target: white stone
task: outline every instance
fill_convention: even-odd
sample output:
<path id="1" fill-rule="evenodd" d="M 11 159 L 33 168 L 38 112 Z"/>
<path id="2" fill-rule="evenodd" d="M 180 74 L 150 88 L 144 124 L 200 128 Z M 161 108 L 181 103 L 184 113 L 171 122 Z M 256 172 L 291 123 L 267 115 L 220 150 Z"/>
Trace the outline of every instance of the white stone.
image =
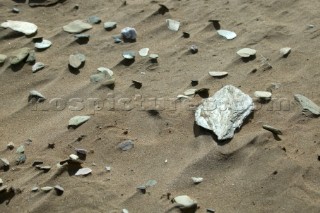
<path id="1" fill-rule="evenodd" d="M 197 90 L 198 89 L 189 89 L 185 91 L 184 94 L 186 96 L 190 96 L 194 95 Z"/>
<path id="2" fill-rule="evenodd" d="M 289 55 L 291 51 L 291 48 L 289 47 L 285 47 L 280 49 L 280 53 L 283 57 Z"/>
<path id="3" fill-rule="evenodd" d="M 82 168 L 78 170 L 75 175 L 78 176 L 84 176 L 89 174 L 93 171 L 89 168 Z"/>
<path id="4" fill-rule="evenodd" d="M 170 19 L 166 19 L 166 21 L 168 29 L 172 30 L 173 31 L 178 31 L 180 26 L 180 22 L 178 21 L 177 21 Z"/>
<path id="5" fill-rule="evenodd" d="M 255 97 L 266 100 L 270 100 L 272 96 L 272 93 L 267 91 L 255 91 L 254 94 Z"/>
<path id="6" fill-rule="evenodd" d="M 250 96 L 244 93 L 237 88 L 231 85 L 227 85 L 223 87 L 223 88 L 216 92 L 213 96 L 203 100 L 202 104 L 198 106 L 195 112 L 195 119 L 197 124 L 202 127 L 213 131 L 217 136 L 219 140 L 224 140 L 233 138 L 235 130 L 241 126 L 244 120 L 251 112 L 254 108 L 253 101 Z"/>
<path id="7" fill-rule="evenodd" d="M 198 184 L 202 182 L 203 182 L 203 178 L 199 177 L 193 177 L 191 178 L 194 184 Z"/>
<path id="8" fill-rule="evenodd" d="M 149 51 L 149 48 L 143 48 L 139 50 L 139 55 L 143 57 L 147 56 Z"/>
<path id="9" fill-rule="evenodd" d="M 113 76 L 114 75 L 113 71 L 107 68 L 103 67 L 99 67 L 97 70 L 98 72 L 106 74 L 110 76 Z"/>
<path id="10" fill-rule="evenodd" d="M 122 55 L 123 57 L 123 58 L 131 60 L 135 58 L 135 53 L 132 51 L 125 51 L 125 53 L 124 51 Z"/>
<path id="11" fill-rule="evenodd" d="M 38 28 L 35 24 L 27 22 L 19 21 L 14 21 L 8 20 L 7 22 L 3 22 L 0 27 L 9 28 L 15 31 L 20 32 L 26 35 L 30 35 L 34 34 L 37 30 Z"/>
<path id="12" fill-rule="evenodd" d="M 241 49 L 238 51 L 237 52 L 238 55 L 244 58 L 247 58 L 255 55 L 256 54 L 256 50 L 249 48 L 244 48 L 242 49 Z"/>
<path id="13" fill-rule="evenodd" d="M 32 72 L 34 73 L 44 68 L 45 67 L 44 63 L 40 62 L 35 63 L 32 67 Z"/>
<path id="14" fill-rule="evenodd" d="M 228 75 L 228 72 L 218 71 L 213 71 L 209 72 L 209 75 L 213 77 L 223 77 Z"/>
<path id="15" fill-rule="evenodd" d="M 29 93 L 29 96 L 35 97 L 39 100 L 43 100 L 42 101 L 47 99 L 39 92 L 35 90 L 31 90 Z"/>
<path id="16" fill-rule="evenodd" d="M 72 155 L 69 155 L 69 157 L 71 160 L 75 160 L 75 161 L 79 159 L 79 156 L 74 154 L 70 154 Z"/>
<path id="17" fill-rule="evenodd" d="M 237 37 L 235 36 L 237 36 L 235 32 L 230 31 L 226 30 L 218 30 L 217 33 L 221 36 L 225 37 L 226 39 L 231 40 L 235 38 Z"/>
<path id="18" fill-rule="evenodd" d="M 54 187 L 47 186 L 45 187 L 41 187 L 41 190 L 47 192 L 51 191 L 53 188 Z"/>
<path id="19" fill-rule="evenodd" d="M 39 42 L 35 43 L 35 47 L 38 49 L 45 49 L 49 48 L 52 44 L 52 42 L 48 40 L 43 39 L 41 42 Z"/>
<path id="20" fill-rule="evenodd" d="M 69 126 L 76 126 L 76 127 L 84 123 L 90 119 L 90 116 L 76 116 L 72 118 L 69 120 Z"/>
<path id="21" fill-rule="evenodd" d="M 197 205 L 197 202 L 190 198 L 189 196 L 185 195 L 180 195 L 182 196 L 178 196 L 174 198 L 174 200 L 177 204 L 181 205 L 181 207 L 185 208 L 189 208 L 194 206 Z"/>

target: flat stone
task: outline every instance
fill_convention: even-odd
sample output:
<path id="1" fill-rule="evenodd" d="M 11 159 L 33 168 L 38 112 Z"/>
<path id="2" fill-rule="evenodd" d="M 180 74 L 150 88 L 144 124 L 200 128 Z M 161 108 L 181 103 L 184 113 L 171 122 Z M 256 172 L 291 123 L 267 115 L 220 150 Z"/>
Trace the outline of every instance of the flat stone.
<path id="1" fill-rule="evenodd" d="M 266 100 L 270 100 L 272 96 L 272 93 L 267 91 L 255 91 L 254 94 L 254 96 L 260 99 Z"/>
<path id="2" fill-rule="evenodd" d="M 217 33 L 221 36 L 227 39 L 227 40 L 231 40 L 235 38 L 236 38 L 237 34 L 234 32 L 226 30 L 217 30 Z"/>
<path id="3" fill-rule="evenodd" d="M 88 22 L 91 24 L 97 24 L 101 23 L 101 19 L 97 16 L 91 16 L 88 18 Z"/>
<path id="4" fill-rule="evenodd" d="M 118 148 L 122 150 L 123 151 L 127 151 L 133 148 L 134 148 L 134 142 L 131 140 L 126 140 L 124 141 L 119 144 L 118 143 Z"/>
<path id="5" fill-rule="evenodd" d="M 98 72 L 106 74 L 110 76 L 113 76 L 114 75 L 113 71 L 107 68 L 103 67 L 99 67 L 97 70 Z"/>
<path id="6" fill-rule="evenodd" d="M 320 114 L 320 107 L 311 100 L 304 96 L 299 94 L 295 94 L 294 97 L 294 98 L 303 108 L 303 112 L 305 112 L 307 111 L 317 116 L 319 116 Z"/>
<path id="7" fill-rule="evenodd" d="M 157 54 L 151 54 L 148 56 L 152 59 L 158 59 L 159 57 L 159 55 Z"/>
<path id="8" fill-rule="evenodd" d="M 280 54 L 283 56 L 281 57 L 286 57 L 290 54 L 291 50 L 291 48 L 289 47 L 285 47 L 280 49 Z"/>
<path id="9" fill-rule="evenodd" d="M 72 22 L 67 25 L 66 24 L 63 28 L 63 30 L 69 33 L 74 33 L 74 34 L 83 32 L 84 31 L 88 30 L 92 28 L 92 25 L 91 25 L 80 20 L 76 20 Z"/>
<path id="10" fill-rule="evenodd" d="M 70 154 L 72 155 L 69 155 L 69 158 L 72 160 L 78 160 L 79 158 L 79 156 L 74 154 Z"/>
<path id="11" fill-rule="evenodd" d="M 0 158 L 0 163 L 1 163 L 5 166 L 10 166 L 10 165 L 9 161 L 5 158 Z"/>
<path id="12" fill-rule="evenodd" d="M 42 102 L 47 99 L 39 92 L 35 90 L 31 90 L 29 93 L 29 97 L 28 99 L 30 102 L 33 98 L 35 99 L 39 102 Z"/>
<path id="13" fill-rule="evenodd" d="M 75 38 L 80 39 L 89 39 L 90 37 L 90 35 L 88 34 L 78 34 L 74 35 Z"/>
<path id="14" fill-rule="evenodd" d="M 131 51 L 125 51 L 125 53 L 124 51 L 122 55 L 123 57 L 124 58 L 129 60 L 133 60 L 135 57 L 135 52 Z"/>
<path id="15" fill-rule="evenodd" d="M 183 208 L 190 208 L 196 206 L 197 206 L 197 202 L 192 199 L 189 196 L 185 195 L 181 195 L 183 196 L 178 196 L 174 198 L 174 201 L 178 204 Z"/>
<path id="16" fill-rule="evenodd" d="M 198 184 L 202 182 L 203 182 L 203 178 L 201 177 L 193 177 L 191 178 L 194 184 Z"/>
<path id="17" fill-rule="evenodd" d="M 39 191 L 39 187 L 34 187 L 30 190 L 33 192 L 35 192 Z"/>
<path id="18" fill-rule="evenodd" d="M 43 50 L 49 48 L 52 44 L 52 42 L 48 40 L 44 39 L 43 38 L 42 42 L 36 42 L 35 44 L 35 48 L 40 49 L 38 50 Z"/>
<path id="19" fill-rule="evenodd" d="M 77 127 L 88 121 L 91 117 L 89 116 L 76 116 L 72 118 L 69 121 L 69 122 L 68 126 L 71 127 Z"/>
<path id="20" fill-rule="evenodd" d="M 44 68 L 45 66 L 45 64 L 41 62 L 39 62 L 35 63 L 32 67 L 32 72 L 34 73 Z"/>
<path id="21" fill-rule="evenodd" d="M 135 40 L 137 37 L 137 33 L 135 29 L 136 28 L 127 27 L 125 29 L 124 27 L 121 31 L 121 36 L 122 34 L 123 38 L 130 40 Z"/>
<path id="22" fill-rule="evenodd" d="M 143 57 L 146 57 L 148 55 L 149 49 L 150 48 L 143 48 L 139 50 L 139 55 Z"/>
<path id="23" fill-rule="evenodd" d="M 105 30 L 109 30 L 108 31 L 115 29 L 117 26 L 117 22 L 105 22 L 104 25 Z"/>
<path id="24" fill-rule="evenodd" d="M 20 13 L 20 11 L 17 7 L 13 7 L 12 10 L 13 13 Z"/>
<path id="25" fill-rule="evenodd" d="M 97 71 L 99 72 L 90 76 L 90 81 L 94 83 L 100 82 L 104 85 L 106 86 L 111 85 L 115 83 L 115 78 L 113 76 L 113 71 L 107 68 L 103 67 L 99 67 Z"/>
<path id="26" fill-rule="evenodd" d="M 35 167 L 35 166 L 43 164 L 43 161 L 42 161 L 37 160 L 33 162 L 32 166 Z"/>
<path id="27" fill-rule="evenodd" d="M 218 71 L 213 71 L 209 72 L 209 75 L 213 77 L 224 77 L 228 75 L 228 72 Z"/>
<path id="28" fill-rule="evenodd" d="M 214 94 L 213 96 L 203 100 L 201 105 L 199 105 L 195 112 L 195 119 L 197 124 L 202 127 L 206 129 L 212 130 L 217 136 L 219 140 L 224 140 L 233 138 L 235 130 L 238 128 L 240 128 L 245 118 L 251 113 L 254 108 L 253 101 L 250 96 L 244 93 L 237 88 L 231 85 L 226 85 L 221 89 Z"/>
<path id="29" fill-rule="evenodd" d="M 180 22 L 175 20 L 170 19 L 166 19 L 166 21 L 168 29 L 174 31 L 178 31 L 180 26 Z"/>
<path id="30" fill-rule="evenodd" d="M 14 21 L 8 20 L 7 22 L 3 22 L 0 27 L 9 28 L 15 31 L 20 32 L 26 35 L 31 35 L 37 32 L 38 27 L 34 24 L 29 22 L 19 21 Z"/>
<path id="31" fill-rule="evenodd" d="M 0 64 L 4 63 L 7 58 L 7 56 L 2 54 L 0 54 Z"/>
<path id="32" fill-rule="evenodd" d="M 22 48 L 16 51 L 15 52 L 10 58 L 10 64 L 13 65 L 19 64 L 21 62 L 30 54 L 28 53 L 32 50 L 29 48 L 25 47 L 23 48 Z"/>
<path id="33" fill-rule="evenodd" d="M 281 130 L 278 129 L 268 125 L 263 125 L 263 127 L 262 125 L 263 129 L 267 130 L 277 135 L 282 135 L 282 134 Z"/>
<path id="34" fill-rule="evenodd" d="M 75 176 L 85 176 L 91 173 L 93 171 L 89 168 L 82 168 L 80 169 L 76 172 Z"/>
<path id="35" fill-rule="evenodd" d="M 241 50 L 237 51 L 237 54 L 241 57 L 246 58 L 256 55 L 256 50 L 249 48 L 242 48 L 244 49 L 239 49 Z"/>
<path id="36" fill-rule="evenodd" d="M 41 190 L 45 192 L 48 192 L 52 190 L 53 188 L 54 187 L 46 186 L 45 187 L 41 187 Z"/>
<path id="37" fill-rule="evenodd" d="M 186 96 L 190 96 L 195 95 L 195 94 L 197 90 L 198 89 L 189 89 L 185 91 L 184 94 Z"/>
<path id="38" fill-rule="evenodd" d="M 51 170 L 51 166 L 41 166 L 39 169 L 44 171 L 47 172 L 50 170 Z"/>

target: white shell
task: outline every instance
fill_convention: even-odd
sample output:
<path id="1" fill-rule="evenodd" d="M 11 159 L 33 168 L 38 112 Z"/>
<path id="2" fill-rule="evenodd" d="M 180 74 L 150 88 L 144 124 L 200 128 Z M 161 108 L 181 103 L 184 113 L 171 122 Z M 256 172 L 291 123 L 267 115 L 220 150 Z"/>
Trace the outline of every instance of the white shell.
<path id="1" fill-rule="evenodd" d="M 228 75 L 228 72 L 218 71 L 211 71 L 213 72 L 209 72 L 209 75 L 213 77 L 222 77 Z"/>
<path id="2" fill-rule="evenodd" d="M 26 35 L 30 35 L 34 34 L 37 30 L 38 28 L 35 24 L 27 22 L 19 21 L 14 21 L 8 20 L 7 22 L 3 22 L 0 27 L 9 28 L 15 31 L 20 32 Z"/>
<path id="3" fill-rule="evenodd" d="M 249 48 L 245 48 L 241 49 L 238 51 L 237 52 L 238 55 L 245 58 L 252 56 L 256 54 L 256 50 Z"/>
<path id="4" fill-rule="evenodd" d="M 219 35 L 224 37 L 229 40 L 231 40 L 235 38 L 237 37 L 235 36 L 237 36 L 235 32 L 230 31 L 226 30 L 219 30 L 217 31 Z"/>
<path id="5" fill-rule="evenodd" d="M 167 19 L 166 21 L 168 28 L 169 29 L 173 31 L 178 31 L 180 26 L 180 22 L 170 19 Z"/>
<path id="6" fill-rule="evenodd" d="M 139 50 L 139 55 L 143 57 L 147 56 L 149 51 L 149 48 L 143 48 Z"/>

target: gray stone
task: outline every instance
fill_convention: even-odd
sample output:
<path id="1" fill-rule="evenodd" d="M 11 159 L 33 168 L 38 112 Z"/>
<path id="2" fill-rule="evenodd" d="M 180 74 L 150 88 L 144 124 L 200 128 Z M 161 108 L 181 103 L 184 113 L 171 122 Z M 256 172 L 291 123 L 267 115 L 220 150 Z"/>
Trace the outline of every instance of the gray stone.
<path id="1" fill-rule="evenodd" d="M 285 47 L 280 49 L 280 53 L 282 56 L 283 57 L 287 57 L 291 52 L 291 48 L 289 47 Z"/>
<path id="2" fill-rule="evenodd" d="M 226 85 L 212 96 L 208 98 L 203 100 L 202 104 L 197 107 L 195 114 L 195 119 L 197 124 L 202 127 L 206 129 L 212 130 L 217 136 L 219 140 L 224 140 L 233 138 L 235 130 L 238 128 L 240 128 L 245 118 L 251 113 L 254 108 L 253 101 L 249 95 L 245 94 L 237 88 L 231 85 Z"/>
<path id="3" fill-rule="evenodd" d="M 254 94 L 254 96 L 260 99 L 265 100 L 270 100 L 272 96 L 272 93 L 267 91 L 255 91 Z"/>
<path id="4" fill-rule="evenodd" d="M 33 50 L 32 49 L 29 53 L 29 54 L 26 60 L 27 63 L 34 63 L 36 60 L 35 51 Z"/>
<path id="5" fill-rule="evenodd" d="M 69 65 L 74 68 L 76 69 L 80 68 L 80 67 L 85 60 L 85 56 L 82 54 L 73 54 L 75 55 L 70 55 L 69 58 Z"/>
<path id="6" fill-rule="evenodd" d="M 121 30 L 121 34 L 123 37 L 124 38 L 130 40 L 135 40 L 137 36 L 137 33 L 135 29 L 130 27 L 127 27 Z"/>
<path id="7" fill-rule="evenodd" d="M 88 34 L 78 34 L 74 35 L 75 38 L 80 39 L 89 39 L 90 37 L 90 35 Z"/>
<path id="8" fill-rule="evenodd" d="M 38 165 L 39 165 L 43 164 L 43 161 L 36 160 L 38 161 L 34 161 L 32 165 L 34 167 Z"/>
<path id="9" fill-rule="evenodd" d="M 134 148 L 134 142 L 131 140 L 126 140 L 122 142 L 118 145 L 118 148 L 122 150 L 123 151 L 127 151 L 133 148 Z"/>
<path id="10" fill-rule="evenodd" d="M 33 192 L 35 192 L 39 191 L 39 187 L 34 187 L 30 190 Z"/>
<path id="11" fill-rule="evenodd" d="M 263 127 L 262 125 L 263 129 L 267 130 L 277 135 L 282 135 L 282 134 L 281 130 L 278 129 L 268 125 L 263 125 Z"/>
<path id="12" fill-rule="evenodd" d="M 20 13 L 20 11 L 17 7 L 13 7 L 15 8 L 12 8 L 12 12 L 15 13 Z"/>
<path id="13" fill-rule="evenodd" d="M 26 154 L 22 153 L 20 154 L 19 155 L 17 159 L 16 158 L 16 163 L 17 165 L 25 163 L 26 159 Z"/>
<path id="14" fill-rule="evenodd" d="M 66 24 L 63 28 L 63 30 L 69 33 L 74 33 L 74 34 L 83 32 L 84 31 L 88 30 L 92 28 L 92 25 L 91 25 L 80 20 L 76 20 L 72 22 L 67 25 Z"/>
<path id="15" fill-rule="evenodd" d="M 115 29 L 117 26 L 117 22 L 105 22 L 104 25 L 105 30 L 109 31 Z"/>
<path id="16" fill-rule="evenodd" d="M 45 66 L 45 64 L 41 62 L 39 62 L 35 63 L 32 67 L 32 72 L 34 73 L 44 68 Z"/>
<path id="17" fill-rule="evenodd" d="M 44 39 L 40 42 L 36 42 L 35 44 L 35 48 L 40 49 L 38 50 L 43 50 L 49 48 L 52 44 L 52 42 L 48 40 Z"/>
<path id="18" fill-rule="evenodd" d="M 7 167 L 11 165 L 10 164 L 9 161 L 5 158 L 0 158 L 0 164 L 2 164 L 2 165 Z"/>
<path id="19" fill-rule="evenodd" d="M 54 188 L 56 192 L 58 195 L 62 195 L 64 192 L 64 188 L 59 185 L 56 185 Z"/>
<path id="20" fill-rule="evenodd" d="M 35 24 L 27 22 L 19 21 L 14 21 L 8 20 L 7 22 L 3 22 L 1 25 L 1 27 L 5 28 L 9 28 L 15 31 L 20 32 L 26 35 L 31 35 L 36 33 L 38 28 Z"/>
<path id="21" fill-rule="evenodd" d="M 122 213 L 128 213 L 130 212 L 126 209 L 122 209 Z"/>
<path id="22" fill-rule="evenodd" d="M 4 63 L 7 58 L 7 56 L 2 54 L 0 54 L 0 64 Z"/>
<path id="23" fill-rule="evenodd" d="M 139 55 L 143 57 L 147 56 L 149 51 L 149 48 L 143 48 L 139 50 Z"/>
<path id="24" fill-rule="evenodd" d="M 158 59 L 159 57 L 159 55 L 157 54 L 151 54 L 148 56 L 152 59 Z"/>
<path id="25" fill-rule="evenodd" d="M 201 177 L 193 177 L 191 178 L 194 184 L 198 184 L 202 182 L 203 182 L 203 178 Z"/>
<path id="26" fill-rule="evenodd" d="M 91 24 L 97 24 L 101 23 L 101 19 L 97 16 L 91 16 L 88 18 L 88 22 Z"/>
<path id="27" fill-rule="evenodd" d="M 69 120 L 69 124 L 68 127 L 77 127 L 88 121 L 90 118 L 90 116 L 76 116 L 74 117 Z"/>
<path id="28" fill-rule="evenodd" d="M 21 62 L 28 56 L 31 49 L 26 47 L 22 48 L 14 52 L 14 53 L 10 58 L 10 64 L 13 65 L 19 64 Z"/>
<path id="29" fill-rule="evenodd" d="M 298 94 L 295 94 L 294 97 L 296 101 L 300 103 L 300 104 L 303 108 L 303 111 L 304 113 L 309 112 L 317 116 L 319 116 L 320 114 L 320 107 L 312 101 L 306 97 L 302 95 Z"/>

